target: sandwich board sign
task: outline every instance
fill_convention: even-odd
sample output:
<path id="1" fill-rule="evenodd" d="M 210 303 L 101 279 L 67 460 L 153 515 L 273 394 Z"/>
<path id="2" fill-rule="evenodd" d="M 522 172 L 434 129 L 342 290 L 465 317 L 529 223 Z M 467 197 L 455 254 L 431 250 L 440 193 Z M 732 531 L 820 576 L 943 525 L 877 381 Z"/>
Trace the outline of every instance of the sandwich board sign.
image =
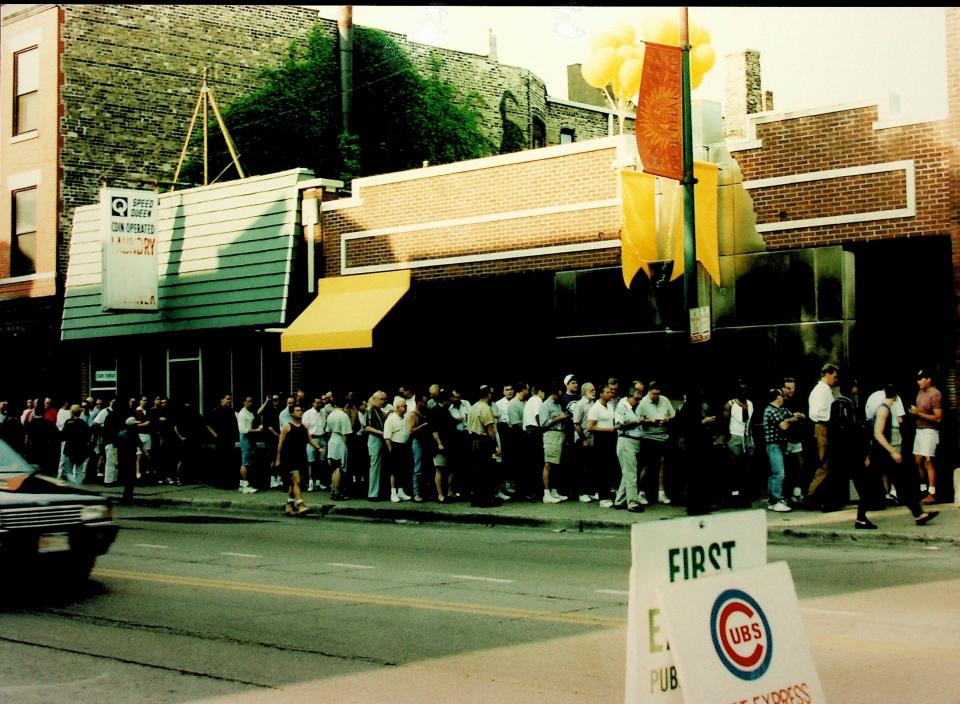
<path id="1" fill-rule="evenodd" d="M 629 586 L 625 704 L 679 704 L 684 701 L 683 682 L 675 663 L 656 590 L 660 586 L 685 582 L 708 581 L 717 575 L 767 564 L 767 522 L 764 510 L 752 510 L 632 525 L 631 543 L 632 561 Z"/>
<path id="2" fill-rule="evenodd" d="M 751 569 L 741 570 L 711 579 L 658 586 L 664 618 L 686 702 L 716 702 L 726 704 L 824 704 L 825 699 L 799 614 L 797 597 L 789 568 L 784 561 Z"/>

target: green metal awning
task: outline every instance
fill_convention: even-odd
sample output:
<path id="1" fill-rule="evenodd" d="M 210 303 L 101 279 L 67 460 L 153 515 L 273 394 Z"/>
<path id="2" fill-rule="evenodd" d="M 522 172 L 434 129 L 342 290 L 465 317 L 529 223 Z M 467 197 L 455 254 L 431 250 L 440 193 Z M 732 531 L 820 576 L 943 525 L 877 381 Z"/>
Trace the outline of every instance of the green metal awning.
<path id="1" fill-rule="evenodd" d="M 99 204 L 75 209 L 74 213 L 61 335 L 61 340 L 79 340 L 143 334 L 285 324 L 294 245 L 300 230 L 298 183 L 313 178 L 313 173 L 305 169 L 294 170 L 161 194 L 157 233 L 159 292 L 157 312 L 104 312 L 101 299 L 101 240 Z"/>

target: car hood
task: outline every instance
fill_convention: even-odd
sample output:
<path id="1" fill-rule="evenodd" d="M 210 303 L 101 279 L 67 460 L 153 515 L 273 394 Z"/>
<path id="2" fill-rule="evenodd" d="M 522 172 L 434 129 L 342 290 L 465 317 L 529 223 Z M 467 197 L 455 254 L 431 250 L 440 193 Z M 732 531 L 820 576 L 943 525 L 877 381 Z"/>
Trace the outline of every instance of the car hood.
<path id="1" fill-rule="evenodd" d="M 0 474 L 0 506 L 13 504 L 45 502 L 54 503 L 65 503 L 77 501 L 91 504 L 91 499 L 107 500 L 95 492 L 79 488 L 64 481 L 34 473 L 24 473 L 22 474 Z"/>

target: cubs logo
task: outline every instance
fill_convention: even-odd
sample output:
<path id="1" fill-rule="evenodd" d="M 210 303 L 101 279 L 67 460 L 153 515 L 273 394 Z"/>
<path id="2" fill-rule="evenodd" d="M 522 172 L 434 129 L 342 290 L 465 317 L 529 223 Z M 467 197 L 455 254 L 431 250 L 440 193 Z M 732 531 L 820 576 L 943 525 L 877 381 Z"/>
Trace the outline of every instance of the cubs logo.
<path id="1" fill-rule="evenodd" d="M 718 596 L 711 610 L 710 622 L 713 645 L 720 660 L 729 672 L 740 679 L 748 681 L 759 679 L 767 670 L 771 661 L 773 649 L 773 637 L 767 618 L 757 601 L 741 590 L 727 589 Z"/>

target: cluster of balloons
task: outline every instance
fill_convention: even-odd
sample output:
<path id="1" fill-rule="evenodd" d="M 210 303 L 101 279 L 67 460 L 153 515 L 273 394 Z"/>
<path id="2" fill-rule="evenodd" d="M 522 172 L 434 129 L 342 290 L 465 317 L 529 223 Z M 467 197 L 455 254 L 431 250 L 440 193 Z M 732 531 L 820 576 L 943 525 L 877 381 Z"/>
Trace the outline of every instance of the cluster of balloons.
<path id="1" fill-rule="evenodd" d="M 633 24 L 628 21 L 622 21 L 613 28 L 596 31 L 590 37 L 590 55 L 581 65 L 582 76 L 589 85 L 603 90 L 614 108 L 621 112 L 639 91 L 642 74 L 645 42 L 679 46 L 679 22 L 660 16 L 651 15 L 644 19 L 640 26 L 640 37 L 636 33 Z M 690 46 L 691 88 L 698 87 L 715 62 L 715 51 L 710 45 L 711 37 L 708 30 L 691 22 L 688 27 Z"/>

